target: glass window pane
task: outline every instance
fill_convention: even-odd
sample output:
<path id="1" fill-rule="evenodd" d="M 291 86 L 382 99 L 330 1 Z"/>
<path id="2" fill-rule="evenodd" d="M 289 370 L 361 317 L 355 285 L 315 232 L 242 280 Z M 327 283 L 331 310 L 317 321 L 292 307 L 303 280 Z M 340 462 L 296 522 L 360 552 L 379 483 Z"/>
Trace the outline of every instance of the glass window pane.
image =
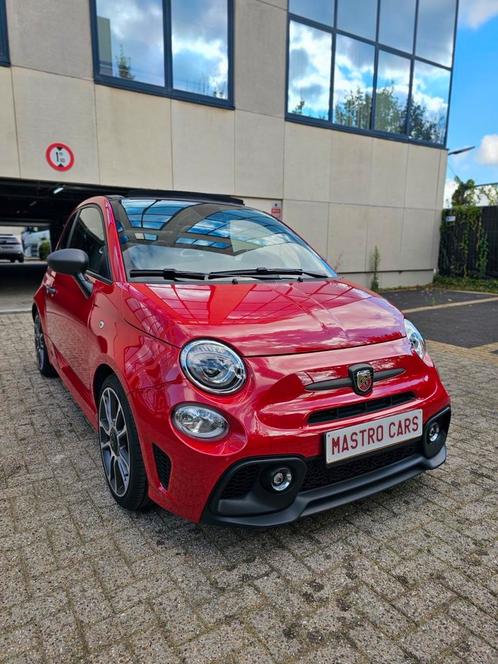
<path id="1" fill-rule="evenodd" d="M 107 255 L 105 237 L 102 215 L 98 209 L 92 206 L 81 210 L 71 238 L 70 247 L 80 249 L 86 252 L 89 258 L 88 270 L 107 278 L 111 277 L 110 276 L 107 260 Z"/>
<path id="2" fill-rule="evenodd" d="M 376 95 L 375 129 L 386 132 L 403 134 L 406 130 L 407 108 L 409 92 L 410 70 L 410 60 L 384 51 L 379 51 L 379 58 Z"/>
<path id="3" fill-rule="evenodd" d="M 334 0 L 289 0 L 289 10 L 290 12 L 321 23 L 332 26 L 333 22 L 333 18 Z"/>
<path id="4" fill-rule="evenodd" d="M 324 120 L 329 120 L 332 35 L 328 33 L 296 22 L 290 21 L 289 62 L 288 112 Z"/>
<path id="5" fill-rule="evenodd" d="M 412 98 L 410 114 L 410 134 L 413 138 L 437 143 L 444 144 L 446 131 L 450 78 L 450 71 L 420 62 L 415 62 Z"/>
<path id="6" fill-rule="evenodd" d="M 380 24 L 379 37 L 380 42 L 391 47 L 412 53 L 413 51 L 416 5 L 416 0 L 381 0 Z"/>
<path id="7" fill-rule="evenodd" d="M 96 0 L 98 41 L 99 74 L 111 76 L 125 80 L 164 86 L 164 60 L 162 0 Z"/>
<path id="8" fill-rule="evenodd" d="M 334 80 L 334 123 L 354 127 L 369 129 L 371 115 L 375 50 L 373 46 L 345 36 L 337 35 Z"/>
<path id="9" fill-rule="evenodd" d="M 0 0 L 0 60 L 6 61 L 7 57 L 7 29 L 6 20 L 4 0 Z"/>
<path id="10" fill-rule="evenodd" d="M 450 67 L 452 62 L 456 6 L 456 0 L 420 0 L 419 7 L 416 53 L 421 57 Z"/>
<path id="11" fill-rule="evenodd" d="M 172 22 L 173 85 L 175 89 L 223 99 L 228 99 L 228 11 L 227 0 L 171 0 Z"/>
<path id="12" fill-rule="evenodd" d="M 367 38 L 374 40 L 376 36 L 377 10 L 377 0 L 338 0 L 337 28 Z"/>

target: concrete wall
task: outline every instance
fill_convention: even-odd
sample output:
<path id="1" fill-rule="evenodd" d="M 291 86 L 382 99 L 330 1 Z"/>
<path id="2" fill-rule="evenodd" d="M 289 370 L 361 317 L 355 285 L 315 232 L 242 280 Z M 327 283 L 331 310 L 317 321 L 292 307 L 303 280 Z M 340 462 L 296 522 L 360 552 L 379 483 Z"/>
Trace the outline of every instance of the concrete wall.
<path id="1" fill-rule="evenodd" d="M 285 122 L 286 0 L 235 0 L 235 112 L 97 85 L 93 81 L 88 0 L 6 0 L 12 68 L 0 67 L 0 129 L 1 133 L 0 176 L 237 194 L 268 210 L 272 200 L 283 202 L 283 217 L 341 272 L 364 284 L 369 284 L 373 251 L 376 245 L 380 252 L 381 284 L 385 286 L 428 284 L 437 262 L 440 214 L 446 169 L 446 151 Z M 45 148 L 54 141 L 66 142 L 75 150 L 75 166 L 67 173 L 55 173 L 45 161 Z"/>

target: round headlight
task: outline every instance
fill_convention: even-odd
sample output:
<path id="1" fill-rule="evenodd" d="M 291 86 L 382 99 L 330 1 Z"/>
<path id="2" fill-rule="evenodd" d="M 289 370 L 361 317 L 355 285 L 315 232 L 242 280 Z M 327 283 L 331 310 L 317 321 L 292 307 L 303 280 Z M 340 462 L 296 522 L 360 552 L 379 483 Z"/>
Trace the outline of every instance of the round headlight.
<path id="1" fill-rule="evenodd" d="M 234 392 L 241 388 L 246 379 L 246 371 L 243 361 L 233 350 L 221 343 L 208 340 L 199 340 L 188 343 L 182 350 L 180 354 L 180 362 L 183 370 L 189 380 L 203 389 L 212 392 L 225 394 Z"/>
<path id="2" fill-rule="evenodd" d="M 173 414 L 173 422 L 176 428 L 183 433 L 189 436 L 200 439 L 213 439 L 222 437 L 228 431 L 228 421 L 218 412 L 206 407 L 194 405 L 184 405 L 176 408 Z"/>
<path id="3" fill-rule="evenodd" d="M 413 349 L 422 360 L 426 354 L 426 345 L 425 340 L 423 336 L 413 324 L 409 320 L 405 319 L 404 324 L 407 338 L 408 338 Z"/>

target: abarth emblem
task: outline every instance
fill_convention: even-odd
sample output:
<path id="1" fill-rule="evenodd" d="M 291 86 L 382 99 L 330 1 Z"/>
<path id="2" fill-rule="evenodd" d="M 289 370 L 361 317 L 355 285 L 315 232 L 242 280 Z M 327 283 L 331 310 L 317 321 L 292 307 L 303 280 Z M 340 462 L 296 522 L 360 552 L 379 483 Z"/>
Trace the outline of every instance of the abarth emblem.
<path id="1" fill-rule="evenodd" d="M 355 365 L 349 368 L 349 371 L 354 391 L 360 395 L 366 395 L 370 393 L 373 387 L 374 371 L 372 366 L 367 364 L 360 365 Z"/>

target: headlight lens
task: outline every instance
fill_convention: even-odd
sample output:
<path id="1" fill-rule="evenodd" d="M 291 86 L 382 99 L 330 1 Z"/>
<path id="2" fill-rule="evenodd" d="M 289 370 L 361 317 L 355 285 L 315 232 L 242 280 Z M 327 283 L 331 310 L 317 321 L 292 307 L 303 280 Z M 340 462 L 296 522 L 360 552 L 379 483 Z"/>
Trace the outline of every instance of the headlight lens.
<path id="1" fill-rule="evenodd" d="M 218 393 L 232 393 L 241 388 L 246 379 L 246 371 L 243 361 L 233 350 L 221 343 L 208 340 L 201 340 L 188 343 L 182 350 L 180 356 L 180 361 L 182 368 L 189 380 L 205 390 Z"/>
<path id="2" fill-rule="evenodd" d="M 189 436 L 200 439 L 213 439 L 222 437 L 228 430 L 228 421 L 219 413 L 209 408 L 193 405 L 184 405 L 177 407 L 173 414 L 173 422 L 177 429 Z"/>
<path id="3" fill-rule="evenodd" d="M 411 344 L 412 348 L 419 356 L 422 360 L 426 354 L 426 345 L 425 340 L 423 336 L 418 330 L 413 323 L 406 319 L 405 318 L 404 324 L 407 337 Z"/>

